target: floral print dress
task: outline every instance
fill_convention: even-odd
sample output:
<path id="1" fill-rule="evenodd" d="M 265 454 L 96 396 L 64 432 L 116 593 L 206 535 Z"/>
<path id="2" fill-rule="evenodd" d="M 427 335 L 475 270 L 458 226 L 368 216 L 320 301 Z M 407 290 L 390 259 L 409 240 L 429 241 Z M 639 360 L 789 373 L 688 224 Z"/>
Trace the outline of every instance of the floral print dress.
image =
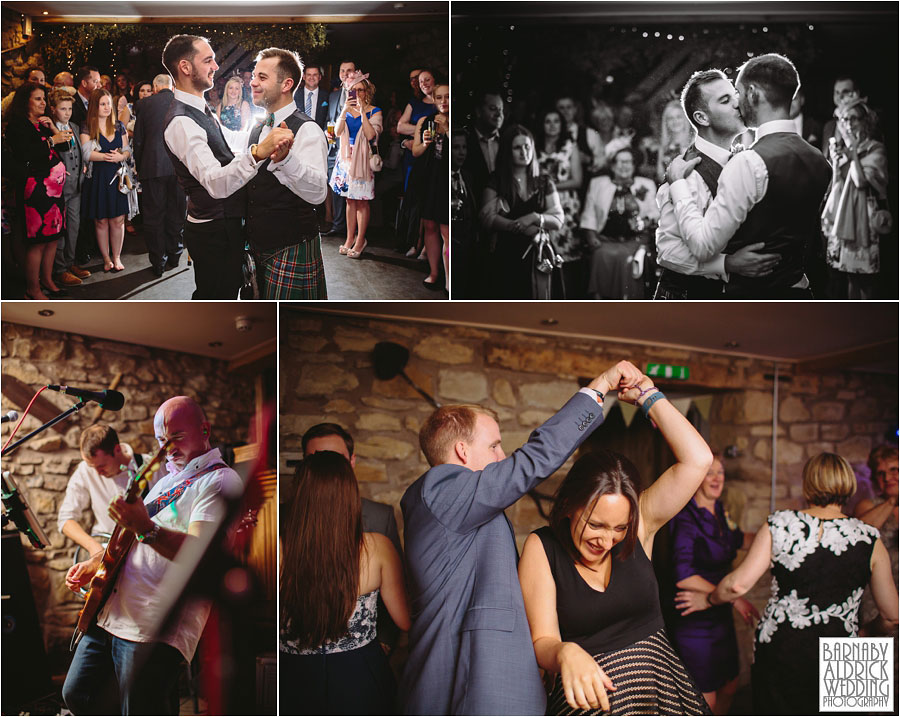
<path id="1" fill-rule="evenodd" d="M 586 252 L 586 247 L 577 231 L 581 210 L 581 204 L 578 194 L 575 190 L 558 190 L 558 195 L 564 214 L 564 225 L 558 230 L 551 233 L 551 239 L 557 251 L 566 262 L 581 260 Z M 567 140 L 562 148 L 550 153 L 541 150 L 538 159 L 541 174 L 548 176 L 556 185 L 571 179 L 573 151 L 576 145 L 572 140 Z"/>
<path id="2" fill-rule="evenodd" d="M 752 681 L 755 714 L 816 714 L 818 710 L 818 637 L 855 637 L 858 632 L 860 600 L 871 576 L 870 561 L 879 532 L 856 518 L 822 520 L 803 512 L 786 510 L 774 513 L 767 519 L 772 538 L 772 580 L 771 595 L 757 629 Z"/>
<path id="3" fill-rule="evenodd" d="M 41 244 L 59 240 L 65 234 L 65 203 L 63 192 L 66 176 L 65 164 L 56 151 L 49 146 L 46 139 L 53 132 L 42 125 L 13 120 L 7 130 L 5 140 L 9 142 L 14 160 L 19 163 L 18 169 L 24 172 L 24 184 L 22 198 L 26 241 L 30 244 Z"/>

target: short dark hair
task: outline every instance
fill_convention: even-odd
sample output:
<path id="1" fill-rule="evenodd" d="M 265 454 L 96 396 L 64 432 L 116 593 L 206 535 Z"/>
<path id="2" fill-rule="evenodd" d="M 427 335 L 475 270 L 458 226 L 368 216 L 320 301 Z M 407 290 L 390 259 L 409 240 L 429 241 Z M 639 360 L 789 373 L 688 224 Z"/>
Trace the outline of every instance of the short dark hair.
<path id="1" fill-rule="evenodd" d="M 86 65 L 78 68 L 74 80 L 76 88 L 80 86 L 85 78 L 89 77 L 92 72 L 97 72 L 99 75 L 99 69 L 94 66 Z"/>
<path id="2" fill-rule="evenodd" d="M 304 457 L 306 454 L 308 443 L 315 438 L 320 438 L 335 435 L 343 440 L 347 448 L 349 457 L 354 455 L 354 442 L 352 436 L 342 427 L 335 423 L 321 423 L 313 426 L 304 433 L 301 440 L 301 446 Z"/>
<path id="3" fill-rule="evenodd" d="M 46 73 L 43 67 L 41 66 L 30 67 L 26 76 L 27 77 L 29 77 L 31 73 L 36 71 L 40 72 L 45 75 L 45 81 L 46 79 Z"/>
<path id="4" fill-rule="evenodd" d="M 695 71 L 690 77 L 681 92 L 681 106 L 689 122 L 696 127 L 693 117 L 694 112 L 708 109 L 708 103 L 704 101 L 703 95 L 701 91 L 702 86 L 720 79 L 728 79 L 723 71 L 715 69 Z"/>
<path id="5" fill-rule="evenodd" d="M 178 77 L 177 68 L 178 63 L 183 59 L 187 59 L 192 62 L 197 52 L 195 45 L 197 41 L 209 41 L 200 36 L 187 34 L 180 34 L 170 38 L 163 49 L 162 58 L 162 63 L 171 76 L 174 78 Z"/>
<path id="6" fill-rule="evenodd" d="M 599 450 L 583 454 L 575 463 L 558 488 L 549 518 L 550 527 L 557 539 L 576 562 L 582 562 L 582 557 L 572 541 L 571 533 L 570 516 L 577 512 L 590 514 L 600 497 L 604 495 L 622 495 L 628 500 L 630 507 L 629 523 L 618 559 L 623 560 L 633 553 L 638 538 L 639 510 L 638 482 L 639 476 L 637 469 L 629 459 L 622 455 L 606 450 Z"/>
<path id="7" fill-rule="evenodd" d="M 844 73 L 839 75 L 835 77 L 833 84 L 836 84 L 837 82 L 844 81 L 848 80 L 853 83 L 854 89 L 859 90 L 859 85 L 856 79 L 852 76 L 848 74 Z"/>
<path id="8" fill-rule="evenodd" d="M 257 63 L 262 59 L 277 58 L 277 66 L 278 78 L 280 82 L 289 76 L 293 81 L 292 90 L 296 90 L 300 83 L 303 71 L 303 65 L 297 53 L 285 49 L 270 47 L 259 52 L 255 59 Z"/>
<path id="9" fill-rule="evenodd" d="M 10 104 L 7 115 L 9 119 L 15 118 L 28 119 L 28 108 L 30 99 L 34 92 L 39 90 L 46 93 L 46 88 L 42 85 L 32 82 L 26 82 L 17 89 Z"/>
<path id="10" fill-rule="evenodd" d="M 782 109 L 789 109 L 792 100 L 800 85 L 800 78 L 795 66 L 787 57 L 774 53 L 769 53 L 749 59 L 739 70 L 738 82 L 757 85 L 762 88 L 769 104 Z"/>
<path id="11" fill-rule="evenodd" d="M 88 428 L 82 433 L 80 441 L 80 450 L 83 455 L 89 457 L 94 457 L 98 450 L 102 450 L 107 454 L 112 455 L 116 446 L 120 443 L 117 433 L 112 427 L 101 424 L 96 424 Z"/>

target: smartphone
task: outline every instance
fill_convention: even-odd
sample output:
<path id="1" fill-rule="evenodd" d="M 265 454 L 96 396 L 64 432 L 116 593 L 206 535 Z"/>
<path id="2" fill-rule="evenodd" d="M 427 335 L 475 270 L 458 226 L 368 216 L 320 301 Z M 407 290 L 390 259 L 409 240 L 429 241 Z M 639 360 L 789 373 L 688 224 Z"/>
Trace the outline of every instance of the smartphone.
<path id="1" fill-rule="evenodd" d="M 352 99 L 355 100 L 357 94 L 356 90 L 352 89 L 348 91 L 348 99 Z"/>

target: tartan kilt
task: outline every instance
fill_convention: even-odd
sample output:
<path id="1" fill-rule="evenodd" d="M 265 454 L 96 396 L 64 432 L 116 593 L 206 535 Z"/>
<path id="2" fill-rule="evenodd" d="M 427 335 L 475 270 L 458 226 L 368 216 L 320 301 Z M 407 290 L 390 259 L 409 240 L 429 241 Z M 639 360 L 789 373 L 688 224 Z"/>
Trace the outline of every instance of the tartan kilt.
<path id="1" fill-rule="evenodd" d="M 260 298 L 269 300 L 288 299 L 327 299 L 326 283 L 319 236 L 312 239 L 274 252 L 258 255 L 258 265 Z"/>

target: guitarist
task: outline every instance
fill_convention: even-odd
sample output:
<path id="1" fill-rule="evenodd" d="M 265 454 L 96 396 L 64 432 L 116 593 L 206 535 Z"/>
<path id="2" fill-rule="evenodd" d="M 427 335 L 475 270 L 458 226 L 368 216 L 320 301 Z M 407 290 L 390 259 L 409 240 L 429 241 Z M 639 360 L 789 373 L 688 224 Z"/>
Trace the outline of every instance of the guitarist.
<path id="1" fill-rule="evenodd" d="M 91 535 L 99 533 L 111 533 L 116 523 L 106 513 L 109 504 L 116 496 L 124 491 L 128 482 L 128 471 L 135 472 L 150 458 L 135 453 L 127 443 L 120 443 L 116 430 L 104 424 L 96 424 L 86 429 L 81 435 L 80 450 L 82 459 L 67 484 L 65 496 L 58 514 L 58 528 L 60 533 L 64 534 L 86 550 L 88 555 L 102 554 L 103 546 Z M 89 534 L 79 523 L 82 514 L 89 506 L 94 516 L 94 523 Z"/>
<path id="2" fill-rule="evenodd" d="M 128 503 L 118 497 L 109 504 L 109 515 L 121 528 L 134 532 L 138 541 L 127 555 L 112 592 L 93 625 L 79 643 L 62 691 L 66 706 L 75 714 L 178 714 L 176 687 L 183 660 L 191 661 L 210 611 L 208 602 L 186 601 L 161 635 L 154 634 L 152 626 L 159 622 L 159 585 L 183 544 L 213 535 L 226 510 L 222 495 L 239 496 L 244 487 L 238 474 L 226 466 L 218 449 L 210 449 L 210 425 L 198 403 L 182 395 L 165 401 L 154 416 L 154 433 L 161 446 L 168 440 L 166 475 L 160 478 L 143 501 Z M 96 573 L 103 559 L 92 557 L 69 570 L 66 586 L 76 591 Z M 118 696 L 118 706 L 110 708 L 109 698 Z"/>

